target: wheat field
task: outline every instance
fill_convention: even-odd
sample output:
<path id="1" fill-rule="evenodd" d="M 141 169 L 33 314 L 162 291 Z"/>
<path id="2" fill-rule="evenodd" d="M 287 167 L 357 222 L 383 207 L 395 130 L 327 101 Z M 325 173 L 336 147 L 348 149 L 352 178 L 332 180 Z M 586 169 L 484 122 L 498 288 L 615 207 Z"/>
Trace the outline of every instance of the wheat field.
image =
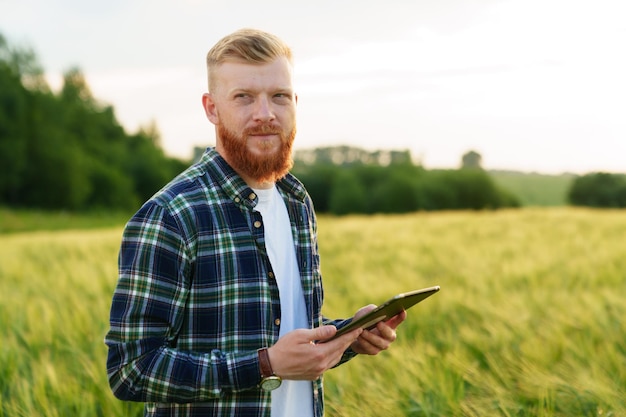
<path id="1" fill-rule="evenodd" d="M 326 374 L 326 416 L 626 416 L 626 244 L 626 211 L 605 211 L 567 208 L 547 208 L 481 212 L 443 212 L 382 216 L 319 217 L 319 239 L 325 284 L 325 314 L 330 317 L 347 317 L 362 305 L 381 302 L 399 292 L 440 284 L 442 291 L 410 310 L 407 320 L 398 330 L 398 340 L 391 349 L 375 357 L 360 357 Z M 108 390 L 105 369 L 106 350 L 102 340 L 106 331 L 110 299 L 115 285 L 117 253 L 122 226 L 112 229 L 17 233 L 0 237 L 0 417 L 75 416 L 142 416 L 141 405 L 117 401 Z"/>

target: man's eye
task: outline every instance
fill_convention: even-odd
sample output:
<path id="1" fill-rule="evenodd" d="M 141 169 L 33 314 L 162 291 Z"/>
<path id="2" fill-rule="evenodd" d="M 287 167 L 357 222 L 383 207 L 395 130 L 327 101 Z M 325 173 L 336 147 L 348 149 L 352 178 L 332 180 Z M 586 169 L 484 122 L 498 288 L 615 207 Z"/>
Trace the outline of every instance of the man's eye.
<path id="1" fill-rule="evenodd" d="M 292 96 L 286 93 L 278 93 L 274 95 L 274 99 L 275 98 L 279 100 L 289 100 L 291 97 Z"/>

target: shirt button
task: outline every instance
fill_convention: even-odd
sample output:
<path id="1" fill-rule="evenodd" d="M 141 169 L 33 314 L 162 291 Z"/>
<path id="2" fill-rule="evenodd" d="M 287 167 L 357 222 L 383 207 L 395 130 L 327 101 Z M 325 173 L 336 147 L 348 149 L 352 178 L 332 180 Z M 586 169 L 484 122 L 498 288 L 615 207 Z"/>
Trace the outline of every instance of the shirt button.
<path id="1" fill-rule="evenodd" d="M 261 221 L 255 221 L 254 223 L 254 227 L 256 228 L 260 228 L 261 226 Z"/>
<path id="2" fill-rule="evenodd" d="M 276 318 L 274 322 L 275 325 L 278 326 L 279 326 L 281 322 L 280 318 Z"/>
<path id="3" fill-rule="evenodd" d="M 269 272 L 268 275 L 270 278 L 274 278 L 274 273 L 273 272 Z"/>
<path id="4" fill-rule="evenodd" d="M 255 193 L 251 193 L 249 196 L 249 197 L 250 200 L 254 200 L 256 198 L 256 194 Z"/>
<path id="5" fill-rule="evenodd" d="M 238 203 L 242 200 L 238 197 L 235 197 L 234 201 L 237 203 Z"/>

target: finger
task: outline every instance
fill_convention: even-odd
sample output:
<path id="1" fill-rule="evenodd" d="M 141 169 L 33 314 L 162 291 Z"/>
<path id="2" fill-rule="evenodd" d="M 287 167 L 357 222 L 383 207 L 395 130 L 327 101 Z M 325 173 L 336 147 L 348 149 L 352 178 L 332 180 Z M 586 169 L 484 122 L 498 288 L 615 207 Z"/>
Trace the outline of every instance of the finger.
<path id="1" fill-rule="evenodd" d="M 309 342 L 322 341 L 327 340 L 331 338 L 336 334 L 337 330 L 335 326 L 331 325 L 324 325 L 326 326 L 321 326 L 307 331 L 310 333 L 307 336 Z"/>
<path id="2" fill-rule="evenodd" d="M 369 304 L 361 308 L 355 313 L 354 318 L 355 319 L 357 319 L 363 316 L 367 313 L 375 309 L 377 306 L 373 304 Z"/>
<path id="3" fill-rule="evenodd" d="M 404 310 L 400 313 L 399 313 L 391 318 L 385 322 L 385 324 L 393 329 L 395 329 L 405 320 L 407 316 L 407 312 Z"/>
<path id="4" fill-rule="evenodd" d="M 366 334 L 362 334 L 360 338 L 366 340 L 371 344 L 375 346 L 381 350 L 387 349 L 391 343 L 395 340 L 396 336 L 394 329 L 381 325 L 378 327 L 372 331 L 371 331 Z"/>
<path id="5" fill-rule="evenodd" d="M 363 329 L 358 328 L 353 330 L 335 338 L 331 340 L 322 341 L 316 346 L 324 346 L 327 352 L 333 352 L 341 356 L 352 344 L 356 342 L 363 331 Z"/>
<path id="6" fill-rule="evenodd" d="M 339 363 L 343 355 L 350 345 L 354 343 L 358 338 L 362 331 L 361 329 L 356 329 L 334 339 L 324 341 L 320 340 L 319 343 L 309 345 L 312 347 L 310 352 L 311 358 L 308 362 L 316 364 L 311 370 L 315 375 L 319 375 Z"/>
<path id="7" fill-rule="evenodd" d="M 393 342 L 396 340 L 397 334 L 394 328 L 386 324 L 381 323 L 377 327 L 378 332 L 380 337 L 389 343 Z"/>
<path id="8" fill-rule="evenodd" d="M 353 350 L 358 353 L 371 355 L 375 355 L 379 353 L 383 350 L 386 350 L 389 345 L 389 342 L 379 336 L 375 332 L 369 331 L 364 331 L 357 341 L 353 346 Z"/>
<path id="9" fill-rule="evenodd" d="M 346 348 L 350 345 L 357 340 L 364 331 L 364 330 L 360 328 L 357 328 L 343 335 L 336 339 L 343 339 L 344 343 L 348 343 L 347 344 Z"/>

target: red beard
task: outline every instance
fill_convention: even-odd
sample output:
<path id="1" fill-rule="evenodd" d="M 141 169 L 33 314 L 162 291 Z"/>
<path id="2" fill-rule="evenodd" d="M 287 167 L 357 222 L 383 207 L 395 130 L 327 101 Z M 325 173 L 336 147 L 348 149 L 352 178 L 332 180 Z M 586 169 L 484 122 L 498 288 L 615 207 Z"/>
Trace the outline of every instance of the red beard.
<path id="1" fill-rule="evenodd" d="M 238 172 L 247 176 L 259 182 L 274 182 L 285 176 L 293 166 L 292 151 L 292 147 L 296 133 L 295 127 L 288 135 L 284 134 L 281 129 L 272 125 L 262 125 L 252 128 L 245 129 L 241 137 L 226 128 L 223 124 L 218 124 L 218 133 L 229 164 Z M 277 152 L 266 156 L 258 156 L 253 154 L 247 149 L 246 138 L 252 134 L 276 134 L 280 135 L 280 147 Z"/>

